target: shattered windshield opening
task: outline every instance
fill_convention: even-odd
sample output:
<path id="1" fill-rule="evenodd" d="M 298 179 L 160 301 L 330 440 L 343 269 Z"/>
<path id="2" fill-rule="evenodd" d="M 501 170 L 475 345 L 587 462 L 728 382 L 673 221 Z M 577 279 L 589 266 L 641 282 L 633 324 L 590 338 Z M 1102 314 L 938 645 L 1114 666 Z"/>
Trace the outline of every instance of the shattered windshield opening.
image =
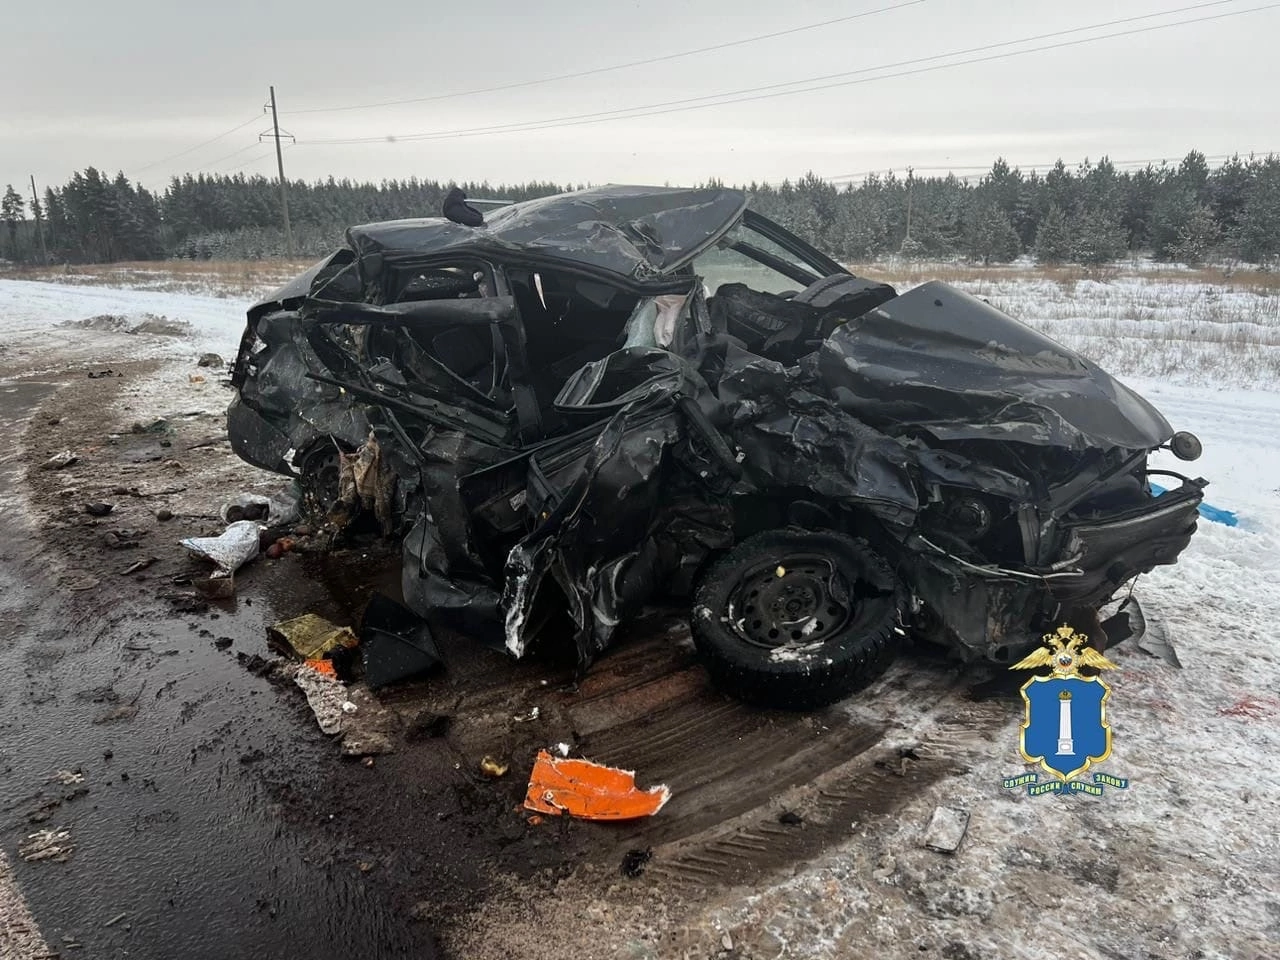
<path id="1" fill-rule="evenodd" d="M 714 246 L 694 261 L 694 271 L 704 279 L 709 295 L 714 295 L 723 284 L 740 283 L 760 292 L 783 295 L 796 293 L 822 277 L 812 266 L 804 263 L 792 252 L 740 222 Z"/>

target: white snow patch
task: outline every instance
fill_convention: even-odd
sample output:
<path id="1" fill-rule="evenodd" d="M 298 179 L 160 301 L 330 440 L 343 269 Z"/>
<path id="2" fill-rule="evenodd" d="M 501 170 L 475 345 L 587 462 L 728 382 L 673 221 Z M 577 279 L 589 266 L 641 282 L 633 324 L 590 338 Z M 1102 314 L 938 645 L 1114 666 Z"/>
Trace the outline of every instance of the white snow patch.
<path id="1" fill-rule="evenodd" d="M 74 345 L 77 340 L 93 339 L 95 363 L 107 364 L 128 359 L 193 358 L 202 352 L 216 352 L 229 361 L 233 357 L 245 327 L 245 313 L 251 303 L 246 300 L 92 286 L 0 279 L 0 339 L 5 345 L 3 359 L 8 363 L 22 348 L 36 348 L 33 373 L 44 372 L 39 364 L 61 360 L 60 352 L 48 349 L 49 343 Z M 102 331 L 88 332 L 72 325 L 100 316 L 122 317 L 122 331 L 158 317 L 191 328 L 188 336 L 168 336 Z"/>

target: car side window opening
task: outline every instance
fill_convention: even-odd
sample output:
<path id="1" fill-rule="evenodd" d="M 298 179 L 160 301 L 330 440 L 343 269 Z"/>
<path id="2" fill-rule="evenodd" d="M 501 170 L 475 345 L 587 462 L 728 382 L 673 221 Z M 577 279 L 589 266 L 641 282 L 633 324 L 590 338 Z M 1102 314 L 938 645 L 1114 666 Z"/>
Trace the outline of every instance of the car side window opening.
<path id="1" fill-rule="evenodd" d="M 389 326 L 374 333 L 370 346 L 370 355 L 388 358 L 410 382 L 434 383 L 440 380 L 442 367 L 445 373 L 469 388 L 477 397 L 499 402 L 505 397 L 506 359 L 501 336 L 496 324 L 469 323 L 439 324 L 422 323 Z M 492 270 L 486 263 L 440 263 L 392 270 L 385 282 L 388 303 L 449 299 L 470 299 L 494 296 L 496 290 Z"/>
<path id="2" fill-rule="evenodd" d="M 639 298 L 607 284 L 552 270 L 528 268 L 510 268 L 505 272 L 524 328 L 526 359 L 530 383 L 544 416 L 544 426 L 554 430 L 555 417 L 550 413 L 555 396 L 568 378 L 586 364 L 603 358 L 623 346 L 627 337 L 627 327 Z"/>

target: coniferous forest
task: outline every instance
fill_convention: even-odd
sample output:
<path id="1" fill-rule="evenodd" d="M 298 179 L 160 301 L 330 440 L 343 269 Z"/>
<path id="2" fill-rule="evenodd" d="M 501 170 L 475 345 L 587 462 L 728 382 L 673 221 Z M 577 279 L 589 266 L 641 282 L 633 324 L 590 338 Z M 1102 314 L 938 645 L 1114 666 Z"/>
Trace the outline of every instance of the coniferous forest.
<path id="1" fill-rule="evenodd" d="M 1119 170 L 1108 160 L 1023 173 L 998 159 L 986 174 L 972 182 L 953 176 L 873 175 L 858 183 L 836 185 L 811 174 L 778 185 L 746 184 L 752 207 L 848 262 L 864 261 L 888 255 L 998 263 L 1028 255 L 1043 263 L 1101 264 L 1136 253 L 1192 264 L 1226 260 L 1280 265 L 1280 156 L 1235 158 L 1211 168 L 1204 155 L 1193 150 L 1178 164 Z M 177 258 L 246 260 L 280 256 L 286 253 L 277 181 L 260 176 L 175 176 L 163 192 L 152 192 L 119 174 L 113 178 L 90 166 L 61 186 L 45 190 L 39 206 L 50 263 L 86 263 Z M 449 183 L 414 179 L 373 184 L 331 179 L 289 183 L 289 209 L 298 256 L 323 256 L 341 243 L 344 228 L 354 223 L 437 215 Z M 42 257 L 31 200 L 10 187 L 0 196 L 0 259 L 38 264 Z M 575 188 L 571 185 L 535 182 L 515 185 L 459 184 L 469 196 L 521 200 Z"/>

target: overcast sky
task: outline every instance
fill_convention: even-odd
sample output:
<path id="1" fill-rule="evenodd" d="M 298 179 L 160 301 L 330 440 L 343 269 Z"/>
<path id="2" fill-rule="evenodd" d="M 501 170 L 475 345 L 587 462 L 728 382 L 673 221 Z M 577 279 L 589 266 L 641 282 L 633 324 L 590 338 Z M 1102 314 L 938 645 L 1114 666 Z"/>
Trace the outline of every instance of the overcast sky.
<path id="1" fill-rule="evenodd" d="M 1192 147 L 1209 154 L 1280 151 L 1279 3 L 1254 13 L 906 76 L 871 78 L 943 63 L 959 51 L 1194 5 L 1198 0 L 917 0 L 799 0 L 765 5 L 746 0 L 656 0 L 590 4 L 560 0 L 452 3 L 225 0 L 187 10 L 173 0 L 57 0 L 27 5 L 6 37 L 0 67 L 0 182 L 58 184 L 89 164 L 158 187 L 172 174 L 190 171 L 274 173 L 274 153 L 256 140 L 270 125 L 262 111 L 269 83 L 276 86 L 283 126 L 300 141 L 284 154 L 288 176 L 512 181 L 690 183 L 716 177 L 728 182 L 793 178 L 810 169 L 827 178 L 882 169 L 986 166 L 998 154 L 1024 167 L 1108 155 L 1119 161 L 1179 157 Z M 557 119 L 722 94 L 853 71 L 857 83 L 752 102 L 537 130 L 407 141 L 403 137 Z M 899 7 L 855 20 L 627 69 L 467 96 L 450 95 L 678 53 L 888 7 Z M 965 59 L 1269 5 L 1267 0 L 1230 0 L 1160 17 L 961 55 Z M 328 112 L 302 111 L 425 97 L 429 102 Z M 338 145 L 307 141 L 374 136 L 374 143 Z M 247 120 L 247 125 L 200 148 L 166 160 Z"/>

